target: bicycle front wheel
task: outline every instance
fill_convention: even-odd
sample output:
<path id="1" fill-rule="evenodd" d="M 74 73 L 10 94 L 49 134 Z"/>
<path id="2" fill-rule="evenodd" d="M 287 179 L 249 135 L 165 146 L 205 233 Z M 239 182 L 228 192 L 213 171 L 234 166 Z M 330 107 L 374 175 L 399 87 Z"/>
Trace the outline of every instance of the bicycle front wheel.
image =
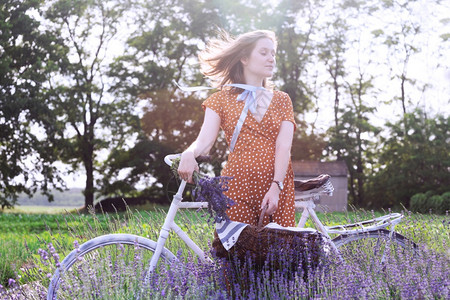
<path id="1" fill-rule="evenodd" d="M 136 235 L 128 234 L 108 234 L 91 239 L 70 252 L 61 263 L 52 278 L 48 289 L 47 300 L 60 299 L 110 299 L 114 298 L 125 299 L 135 299 L 135 293 L 140 291 L 151 259 L 156 248 L 156 242 Z M 170 264 L 177 259 L 168 249 L 164 248 L 159 259 L 160 263 Z"/>
<path id="2" fill-rule="evenodd" d="M 345 262 L 357 264 L 364 271 L 368 271 L 376 264 L 382 264 L 390 259 L 394 259 L 403 260 L 411 258 L 417 251 L 417 245 L 402 235 L 396 232 L 391 232 L 385 229 L 379 229 L 379 230 L 367 232 L 360 232 L 355 234 L 343 235 L 338 236 L 332 240 L 338 249 L 340 256 Z"/>

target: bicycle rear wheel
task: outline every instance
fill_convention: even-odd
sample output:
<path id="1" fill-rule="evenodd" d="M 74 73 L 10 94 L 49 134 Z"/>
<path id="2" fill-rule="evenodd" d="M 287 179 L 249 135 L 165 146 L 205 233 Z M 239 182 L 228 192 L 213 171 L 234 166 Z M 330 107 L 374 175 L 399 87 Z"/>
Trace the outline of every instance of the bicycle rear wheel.
<path id="1" fill-rule="evenodd" d="M 54 299 L 110 299 L 114 298 L 127 299 L 136 298 L 135 293 L 140 291 L 152 256 L 156 248 L 156 242 L 136 235 L 128 234 L 108 234 L 91 239 L 70 252 L 61 263 L 52 278 L 48 289 L 47 300 Z M 169 264 L 177 259 L 170 251 L 164 248 L 158 261 Z"/>
<path id="2" fill-rule="evenodd" d="M 417 252 L 417 245 L 413 242 L 397 232 L 391 232 L 385 229 L 379 229 L 379 230 L 367 232 L 361 232 L 349 235 L 340 235 L 332 240 L 338 249 L 342 259 L 346 262 L 356 264 L 364 271 L 368 271 L 372 269 L 373 266 L 382 264 L 392 259 L 402 260 L 409 259 Z"/>

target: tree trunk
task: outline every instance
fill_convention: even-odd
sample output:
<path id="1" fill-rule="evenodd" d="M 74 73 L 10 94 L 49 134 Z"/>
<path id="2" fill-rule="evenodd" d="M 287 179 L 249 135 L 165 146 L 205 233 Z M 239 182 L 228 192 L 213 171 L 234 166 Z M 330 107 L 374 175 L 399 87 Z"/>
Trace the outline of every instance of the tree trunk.
<path id="1" fill-rule="evenodd" d="M 405 101 L 406 103 L 405 88 L 406 77 L 403 73 L 401 76 L 401 102 L 402 106 L 403 114 L 406 114 L 406 106 Z"/>
<path id="2" fill-rule="evenodd" d="M 92 207 L 93 209 L 94 199 L 94 174 L 93 176 L 94 170 L 94 148 L 93 141 L 94 137 L 92 133 L 93 127 L 94 126 L 90 126 L 83 139 L 82 148 L 83 163 L 84 163 L 86 174 L 86 185 L 84 193 L 85 197 L 85 211 Z"/>
<path id="3" fill-rule="evenodd" d="M 356 161 L 357 168 L 356 172 L 357 186 L 357 203 L 359 208 L 361 208 L 363 204 L 364 198 L 364 174 L 363 155 L 362 138 L 361 140 L 363 118 L 362 117 L 362 105 L 363 107 L 362 100 L 363 87 L 362 76 L 363 76 L 361 73 L 359 80 L 358 91 L 357 122 L 357 163 Z"/>
<path id="4" fill-rule="evenodd" d="M 356 175 L 357 185 L 357 204 L 359 208 L 361 208 L 363 204 L 364 198 L 364 178 L 363 180 L 364 175 L 364 171 L 362 159 L 362 150 L 360 137 L 360 133 L 358 133 L 358 154 Z"/>
<path id="5" fill-rule="evenodd" d="M 355 179 L 353 170 L 349 170 L 350 179 L 350 183 L 349 185 L 350 191 L 349 191 L 352 201 L 354 205 L 358 203 L 355 203 L 357 200 L 355 189 L 354 180 Z M 347 164 L 348 166 L 348 163 Z"/>
<path id="6" fill-rule="evenodd" d="M 335 131 L 336 138 L 339 134 L 339 120 L 338 116 L 339 108 L 339 85 L 337 80 L 338 74 L 338 70 L 339 66 L 338 59 L 336 59 L 335 68 L 333 73 L 333 69 L 330 68 L 329 74 L 330 73 L 333 79 L 333 86 L 335 94 L 334 109 L 334 115 L 335 127 L 336 133 Z M 341 159 L 341 149 L 338 149 L 337 154 L 337 160 Z"/>
<path id="7" fill-rule="evenodd" d="M 86 185 L 84 193 L 85 197 L 85 209 L 88 210 L 91 206 L 93 209 L 94 199 L 94 191 L 93 164 L 93 160 L 91 159 L 86 161 L 85 160 L 86 180 Z M 92 159 L 92 154 L 91 157 Z"/>

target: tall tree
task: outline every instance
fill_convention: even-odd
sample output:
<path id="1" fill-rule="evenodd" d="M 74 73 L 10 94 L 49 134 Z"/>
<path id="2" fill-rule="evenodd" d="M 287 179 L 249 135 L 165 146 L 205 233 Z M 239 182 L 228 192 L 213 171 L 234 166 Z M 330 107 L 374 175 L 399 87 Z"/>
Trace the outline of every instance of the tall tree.
<path id="1" fill-rule="evenodd" d="M 20 192 L 24 192 L 30 195 L 38 190 L 52 198 L 49 192 L 52 187 L 62 188 L 64 185 L 53 163 L 58 157 L 55 147 L 54 133 L 58 130 L 53 125 L 53 114 L 50 107 L 46 105 L 45 100 L 48 95 L 44 87 L 47 78 L 55 69 L 57 65 L 63 66 L 64 62 L 60 55 L 65 53 L 63 48 L 56 46 L 57 38 L 49 32 L 40 30 L 40 23 L 32 16 L 39 14 L 42 1 L 33 0 L 25 1 L 17 1 L 12 0 L 3 2 L 0 6 L 0 151 L 0 203 L 1 207 L 14 205 Z"/>
<path id="2" fill-rule="evenodd" d="M 370 104 L 370 99 L 374 98 L 374 77 L 366 72 L 375 64 L 372 59 L 374 46 L 370 41 L 368 45 L 362 41 L 363 33 L 360 27 L 350 27 L 347 20 L 351 17 L 358 21 L 359 16 L 375 9 L 371 4 L 358 1 L 345 1 L 338 4 L 337 8 L 344 10 L 336 15 L 333 22 L 327 24 L 334 30 L 326 34 L 326 40 L 320 48 L 319 56 L 325 64 L 330 80 L 328 84 L 332 87 L 334 102 L 334 126 L 330 127 L 328 131 L 330 135 L 328 149 L 329 153 L 339 159 L 345 160 L 350 174 L 349 183 L 350 201 L 361 208 L 365 203 L 366 166 L 373 164 L 371 155 L 373 140 L 380 130 L 369 122 L 376 108 Z"/>
<path id="3" fill-rule="evenodd" d="M 199 85 L 206 84 L 199 70 L 196 58 L 200 50 L 199 46 L 205 45 L 207 37 L 215 35 L 216 25 L 219 21 L 215 4 L 207 1 L 173 1 L 162 0 L 150 2 L 135 2 L 140 8 L 135 17 L 135 22 L 140 25 L 127 41 L 126 54 L 118 58 L 112 66 L 111 74 L 116 80 L 113 90 L 116 96 L 122 95 L 130 102 L 142 104 L 143 112 L 140 123 L 134 128 L 139 135 L 137 144 L 129 149 L 111 153 L 104 172 L 117 180 L 117 184 L 124 184 L 130 192 L 135 191 L 140 182 L 148 187 L 143 194 L 159 196 L 155 187 L 166 186 L 171 174 L 163 161 L 164 155 L 180 152 L 193 142 L 198 134 L 203 117 L 201 101 L 206 94 L 184 94 L 171 82 L 174 80 L 186 85 Z M 220 168 L 226 148 L 222 138 L 211 152 L 214 158 L 214 168 L 217 172 Z M 113 187 L 114 182 L 101 191 L 107 195 L 123 192 Z M 129 167 L 129 171 L 123 178 L 119 178 L 120 169 Z M 132 153 L 138 154 L 133 161 L 122 159 L 127 157 Z M 147 22 L 150 15 L 153 22 Z"/>
<path id="4" fill-rule="evenodd" d="M 280 84 L 279 88 L 289 94 L 294 105 L 294 109 L 296 113 L 302 113 L 311 108 L 310 92 L 305 79 L 308 70 L 307 66 L 311 61 L 311 56 L 314 46 L 311 36 L 315 33 L 318 14 L 309 3 L 309 1 L 300 1 L 284 0 L 279 3 L 275 10 L 274 15 L 270 20 L 270 25 L 274 27 L 278 39 L 277 60 L 277 67 L 278 71 L 275 80 Z M 304 30 L 299 30 L 297 26 L 293 25 L 300 19 L 306 23 L 303 26 Z"/>
<path id="5" fill-rule="evenodd" d="M 59 0 L 50 3 L 45 17 L 52 23 L 48 26 L 60 34 L 62 40 L 61 47 L 65 47 L 70 50 L 67 56 L 70 63 L 65 72 L 50 79 L 50 87 L 57 92 L 47 102 L 56 116 L 59 125 L 64 129 L 58 137 L 63 145 L 60 147 L 63 151 L 62 160 L 70 164 L 75 171 L 82 164 L 86 177 L 86 183 L 84 191 L 85 199 L 85 208 L 93 206 L 95 189 L 94 184 L 94 175 L 100 176 L 96 171 L 96 165 L 102 162 L 98 158 L 98 153 L 104 149 L 110 149 L 122 144 L 133 121 L 130 104 L 119 98 L 110 97 L 108 90 L 109 83 L 107 76 L 110 54 L 111 50 L 116 50 L 112 44 L 117 35 L 118 29 L 126 26 L 124 19 L 127 14 L 128 5 L 127 1 L 73 0 Z"/>
<path id="6" fill-rule="evenodd" d="M 367 196 L 369 207 L 398 207 L 402 205 L 408 207 L 410 199 L 414 194 L 432 191 L 438 194 L 449 191 L 450 173 L 450 155 L 448 150 L 450 146 L 450 116 L 438 115 L 433 118 L 427 118 L 424 112 L 419 109 L 413 112 L 405 114 L 406 119 L 386 124 L 390 134 L 382 139 L 382 146 L 376 171 L 369 180 Z M 408 124 L 407 135 L 404 134 L 404 124 Z"/>
<path id="7" fill-rule="evenodd" d="M 376 109 L 367 105 L 363 98 L 367 96 L 370 90 L 373 86 L 370 78 L 366 80 L 361 72 L 355 83 L 347 83 L 347 90 L 351 100 L 343 109 L 338 110 L 341 113 L 338 127 L 332 127 L 328 130 L 332 132 L 328 147 L 332 150 L 339 149 L 341 154 L 341 159 L 345 160 L 349 170 L 350 175 L 349 186 L 351 202 L 360 208 L 365 205 L 366 166 L 373 163 L 370 159 L 374 137 L 380 132 L 380 129 L 370 124 L 370 117 Z"/>
<path id="8" fill-rule="evenodd" d="M 313 80 L 317 78 L 314 73 L 314 63 L 316 43 L 313 39 L 318 30 L 317 21 L 319 17 L 323 1 L 300 1 L 284 0 L 279 2 L 273 11 L 265 10 L 267 15 L 261 25 L 268 26 L 275 31 L 278 40 L 277 59 L 277 71 L 274 79 L 279 89 L 289 94 L 293 104 L 296 120 L 298 126 L 294 136 L 292 151 L 292 158 L 296 160 L 314 160 L 322 157 L 325 146 L 324 135 L 315 131 L 314 124 L 307 124 L 304 115 L 314 107 L 312 99 L 316 98 L 315 82 Z"/>
<path id="9" fill-rule="evenodd" d="M 374 139 L 380 131 L 379 127 L 373 126 L 370 122 L 370 117 L 376 109 L 369 106 L 363 101 L 363 97 L 367 96 L 369 90 L 373 87 L 371 79 L 365 80 L 364 74 L 360 73 L 360 75 L 356 82 L 352 84 L 348 84 L 348 90 L 352 101 L 350 105 L 347 105 L 345 113 L 342 116 L 342 125 L 339 131 L 343 131 L 344 135 L 345 151 L 343 157 L 349 167 L 350 177 L 349 185 L 352 202 L 359 207 L 365 206 L 365 198 L 366 170 L 368 164 L 373 164 L 370 154 L 373 150 Z M 331 145 L 334 143 L 331 140 Z"/>
<path id="10" fill-rule="evenodd" d="M 283 1 L 277 10 L 268 5 L 255 5 L 256 1 L 250 1 L 237 5 L 231 1 L 212 2 L 191 0 L 192 1 L 176 1 L 169 5 L 164 1 L 155 1 L 138 16 L 139 29 L 128 41 L 127 54 L 116 61 L 114 71 L 118 79 L 115 88 L 116 92 L 122 94 L 129 93 L 130 99 L 145 99 L 148 103 L 142 121 L 142 126 L 151 142 L 142 142 L 139 147 L 146 145 L 147 151 L 143 151 L 148 157 L 143 160 L 159 183 L 163 184 L 168 180 L 165 176 L 167 168 L 161 161 L 166 152 L 180 152 L 196 138 L 203 116 L 200 106 L 201 100 L 205 98 L 206 94 L 194 94 L 187 97 L 175 89 L 172 79 L 191 85 L 201 84 L 205 83 L 200 75 L 196 57 L 201 47 L 209 37 L 215 36 L 218 24 L 227 31 L 236 34 L 261 28 L 274 30 L 278 35 L 279 44 L 278 53 L 278 63 L 281 67 L 277 80 L 277 87 L 284 90 L 288 88 L 297 113 L 303 113 L 312 106 L 308 96 L 308 87 L 304 84 L 302 76 L 306 76 L 305 67 L 309 61 L 311 48 L 310 37 L 314 27 L 315 15 L 311 6 L 305 6 L 289 1 Z M 324 144 L 322 135 L 312 133 L 311 138 L 306 134 L 307 124 L 299 119 L 300 128 L 297 132 L 295 158 L 300 159 L 313 159 L 321 157 Z M 224 139 L 220 136 L 219 141 L 211 152 L 214 158 L 214 172 L 219 173 L 226 151 Z M 293 30 L 292 24 L 300 14 L 308 21 L 309 27 L 305 32 Z M 133 167 L 125 181 L 137 183 L 133 174 L 137 174 L 137 168 Z M 118 175 L 119 165 L 112 165 L 108 172 Z M 152 156 L 148 156 L 148 151 L 159 144 L 158 151 Z M 153 22 L 146 22 L 151 15 Z M 285 20 L 287 13 L 290 17 Z"/>
<path id="11" fill-rule="evenodd" d="M 331 87 L 334 95 L 333 99 L 334 124 L 333 128 L 336 130 L 341 127 L 339 112 L 341 107 L 342 91 L 344 84 L 343 78 L 346 74 L 345 65 L 345 54 L 346 49 L 348 25 L 341 15 L 336 15 L 334 22 L 328 23 L 326 27 L 330 28 L 331 30 L 326 31 L 324 42 L 318 47 L 319 51 L 318 55 L 321 60 L 326 66 L 326 70 L 330 77 L 329 81 L 327 82 Z M 334 152 L 331 154 L 338 159 L 341 159 L 343 149 L 346 145 L 342 144 L 340 145 L 336 143 L 333 148 Z M 330 132 L 332 137 L 336 142 L 339 141 L 339 132 Z"/>
<path id="12" fill-rule="evenodd" d="M 411 1 L 383 1 L 383 5 L 385 9 L 394 10 L 396 14 L 396 17 L 391 24 L 385 24 L 384 30 L 377 30 L 377 36 L 383 36 L 385 45 L 390 49 L 388 59 L 390 62 L 391 70 L 393 74 L 391 79 L 397 81 L 399 85 L 399 91 L 394 99 L 399 101 L 401 105 L 402 113 L 406 115 L 410 99 L 408 99 L 407 84 L 414 84 L 414 80 L 408 76 L 409 63 L 412 55 L 420 51 L 417 42 L 417 37 L 421 30 L 420 22 L 413 17 L 412 8 L 417 0 Z"/>

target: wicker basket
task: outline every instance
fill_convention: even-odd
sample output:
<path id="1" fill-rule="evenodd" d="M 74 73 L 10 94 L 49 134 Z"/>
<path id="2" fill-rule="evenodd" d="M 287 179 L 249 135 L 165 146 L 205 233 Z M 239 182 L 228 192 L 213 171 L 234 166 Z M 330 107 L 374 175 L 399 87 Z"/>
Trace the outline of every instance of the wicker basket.
<path id="1" fill-rule="evenodd" d="M 326 238 L 319 232 L 307 232 L 295 231 L 262 227 L 262 220 L 265 213 L 265 208 L 261 213 L 258 226 L 248 225 L 241 233 L 234 246 L 227 251 L 216 234 L 212 245 L 217 257 L 232 261 L 236 259 L 241 262 L 251 260 L 257 267 L 269 263 L 273 266 L 274 264 L 281 264 L 287 261 L 298 266 L 300 264 L 309 268 L 315 268 L 319 264 L 321 259 L 326 254 Z"/>

